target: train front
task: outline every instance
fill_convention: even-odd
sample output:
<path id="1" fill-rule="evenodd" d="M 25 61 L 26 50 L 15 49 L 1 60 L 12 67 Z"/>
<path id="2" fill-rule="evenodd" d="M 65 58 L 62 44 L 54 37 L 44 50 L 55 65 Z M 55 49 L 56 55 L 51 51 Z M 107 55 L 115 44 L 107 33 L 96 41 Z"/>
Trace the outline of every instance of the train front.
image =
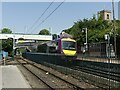
<path id="1" fill-rule="evenodd" d="M 62 53 L 66 56 L 73 57 L 77 57 L 77 53 L 76 55 L 77 51 L 77 47 L 76 42 L 74 39 L 68 38 L 62 38 L 61 42 L 62 46 L 61 44 L 62 48 Z"/>

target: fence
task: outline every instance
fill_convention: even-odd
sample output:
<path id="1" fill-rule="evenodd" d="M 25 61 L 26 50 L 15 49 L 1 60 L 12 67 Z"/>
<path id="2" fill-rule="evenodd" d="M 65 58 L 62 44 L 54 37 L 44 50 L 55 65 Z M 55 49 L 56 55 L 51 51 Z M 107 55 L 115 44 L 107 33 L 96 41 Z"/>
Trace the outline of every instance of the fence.
<path id="1" fill-rule="evenodd" d="M 59 54 L 53 54 L 37 53 L 23 53 L 23 57 L 38 63 L 48 66 L 57 70 L 63 73 L 72 75 L 73 76 L 80 79 L 86 79 L 84 80 L 89 82 L 87 83 L 91 83 L 91 82 L 95 84 L 100 87 L 109 88 L 107 87 L 116 88 L 120 88 L 120 82 L 114 81 L 115 80 L 110 80 L 109 73 L 114 73 L 119 74 L 120 72 L 120 68 L 119 64 L 104 62 L 98 62 L 90 60 L 89 61 L 84 59 L 84 58 L 80 60 L 78 59 L 74 60 L 76 59 L 70 59 L 69 57 L 65 57 Z M 119 81 L 120 79 L 117 77 L 112 78 Z M 85 69 L 91 69 L 86 72 L 88 72 L 91 74 L 86 73 Z M 104 76 L 103 73 L 107 73 L 107 75 Z M 95 75 L 91 75 L 94 73 L 98 75 L 98 76 Z M 100 75 L 101 75 L 105 78 L 99 77 L 99 76 Z M 102 75 L 101 72 L 103 71 Z M 102 57 L 101 60 L 103 60 Z M 92 58 L 95 59 L 97 58 Z M 106 60 L 108 60 L 107 58 Z M 91 71 L 92 70 L 94 71 Z"/>
<path id="2" fill-rule="evenodd" d="M 100 43 L 96 43 L 88 44 L 88 50 L 84 53 L 77 54 L 80 56 L 78 57 L 92 57 L 105 58 L 116 58 L 114 57 L 119 58 L 120 58 L 120 45 L 119 47 L 120 43 L 120 42 L 117 42 L 116 49 L 117 47 L 116 56 L 115 55 L 114 44 L 111 43 L 110 45 L 106 42 L 98 42 Z"/>

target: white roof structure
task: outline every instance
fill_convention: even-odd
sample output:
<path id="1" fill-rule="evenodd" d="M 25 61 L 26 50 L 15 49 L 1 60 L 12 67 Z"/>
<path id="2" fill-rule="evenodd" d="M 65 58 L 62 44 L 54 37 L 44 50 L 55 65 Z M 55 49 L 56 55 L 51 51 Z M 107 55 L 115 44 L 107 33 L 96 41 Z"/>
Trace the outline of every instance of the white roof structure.
<path id="1" fill-rule="evenodd" d="M 0 34 L 0 39 L 7 39 L 12 38 L 17 39 L 21 39 L 21 38 L 25 40 L 52 40 L 52 35 L 37 35 L 23 34 Z"/>

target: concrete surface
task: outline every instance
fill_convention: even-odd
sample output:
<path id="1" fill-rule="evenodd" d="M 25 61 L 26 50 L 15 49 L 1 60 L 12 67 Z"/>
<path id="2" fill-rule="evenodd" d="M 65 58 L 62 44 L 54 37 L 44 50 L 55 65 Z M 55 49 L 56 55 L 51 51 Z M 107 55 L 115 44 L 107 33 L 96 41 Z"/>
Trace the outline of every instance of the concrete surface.
<path id="1" fill-rule="evenodd" d="M 18 66 L 9 65 L 7 66 L 0 66 L 0 69 L 2 69 L 2 72 L 0 70 L 0 75 L 2 73 L 2 88 L 32 88 L 30 86 L 20 71 L 17 67 Z"/>
<path id="2" fill-rule="evenodd" d="M 2 89 L 2 69 L 0 65 L 0 90 Z"/>

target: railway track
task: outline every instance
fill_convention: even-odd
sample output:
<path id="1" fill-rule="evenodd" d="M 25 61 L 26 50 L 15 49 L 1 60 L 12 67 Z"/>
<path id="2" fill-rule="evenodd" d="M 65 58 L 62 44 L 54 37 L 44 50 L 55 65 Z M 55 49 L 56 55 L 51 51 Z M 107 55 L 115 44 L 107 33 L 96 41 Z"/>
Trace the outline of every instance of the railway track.
<path id="1" fill-rule="evenodd" d="M 5 60 L 0 61 L 0 65 L 4 65 L 9 64 L 7 63 L 11 62 L 8 58 L 7 60 L 3 61 Z M 6 64 L 4 64 L 4 63 L 5 63 Z"/>
<path id="2" fill-rule="evenodd" d="M 104 89 L 109 88 L 111 88 L 111 89 L 112 90 L 112 88 L 116 88 L 118 88 L 116 89 L 120 88 L 120 75 L 118 74 L 113 73 L 109 72 L 101 71 L 99 69 L 95 69 L 94 67 L 94 69 L 90 68 L 76 67 L 77 68 L 73 68 L 73 69 L 78 71 L 79 73 L 79 71 L 85 73 L 86 73 L 90 76 L 87 76 L 90 78 L 85 78 L 87 77 L 86 74 L 82 77 L 89 80 L 88 84 L 89 82 L 92 83 L 93 85 L 97 85 L 96 86 Z M 75 77 L 78 75 L 73 75 Z"/>
<path id="3" fill-rule="evenodd" d="M 51 86 L 42 79 L 37 75 L 34 73 L 28 68 L 24 65 L 26 63 L 23 64 L 20 60 L 16 60 L 26 69 L 39 80 L 43 82 L 46 86 L 46 88 L 48 88 L 52 90 L 54 90 Z"/>
<path id="4" fill-rule="evenodd" d="M 95 84 L 97 87 L 104 88 L 109 88 L 107 87 L 112 88 L 120 88 L 120 72 L 119 74 L 120 70 L 119 72 L 120 69 L 115 71 L 112 69 L 111 68 L 110 64 L 108 64 L 108 66 L 103 67 L 95 65 L 94 63 L 93 66 L 91 62 L 86 63 L 82 63 L 84 62 L 77 64 L 79 63 L 74 62 L 76 63 L 72 63 L 75 65 L 71 65 L 69 66 L 68 64 L 68 68 L 72 69 L 74 71 L 75 69 L 75 73 L 79 73 L 77 74 L 71 74 L 75 77 L 78 76 L 79 78 L 79 75 L 82 79 L 82 77 L 85 78 L 90 81 L 90 85 L 92 81 L 94 86 Z M 94 77 L 97 79 L 95 80 L 99 80 L 98 82 L 94 80 L 93 81 Z M 90 77 L 90 78 L 86 78 L 86 77 Z M 118 66 L 117 70 L 119 68 Z M 67 68 L 68 72 L 69 72 L 69 71 Z M 82 73 L 83 75 L 80 74 Z M 84 74 L 85 72 L 85 76 Z M 91 78 L 92 77 L 93 77 L 92 79 Z M 87 74 L 89 75 L 86 75 Z"/>
<path id="5" fill-rule="evenodd" d="M 31 73 L 35 76 L 41 81 L 45 84 L 46 84 L 47 88 L 48 88 L 52 90 L 56 89 L 57 88 L 67 88 L 78 89 L 83 90 L 89 86 L 86 86 L 80 83 L 79 80 L 76 79 L 76 80 L 73 79 L 72 83 L 70 79 L 69 81 L 70 77 L 68 80 L 68 76 L 67 78 L 62 76 L 63 75 L 58 76 L 57 74 L 52 73 L 52 71 L 45 70 L 45 69 L 40 67 L 43 67 L 39 65 L 30 61 L 28 61 L 24 59 L 20 59 L 22 58 L 16 60 Z M 49 80 L 46 80 L 46 76 L 48 78 L 53 78 Z M 45 74 L 40 74 L 42 75 L 38 74 L 41 72 Z M 96 88 L 92 85 L 91 84 L 92 88 Z M 34 72 L 36 71 L 39 73 Z"/>
<path id="6" fill-rule="evenodd" d="M 74 67 L 73 69 L 85 72 L 95 75 L 106 78 L 112 80 L 120 82 L 120 74 L 114 72 L 103 70 L 96 68 L 85 67 L 81 67 L 77 66 L 79 67 Z"/>
<path id="7" fill-rule="evenodd" d="M 84 81 L 95 86 L 98 88 L 98 87 L 103 89 L 114 88 L 120 88 L 120 77 L 119 73 L 113 72 L 112 71 L 108 72 L 108 70 L 106 70 L 102 68 L 102 69 L 99 67 L 93 68 L 96 66 L 89 65 L 85 67 L 81 66 L 82 65 L 75 66 L 73 65 L 70 70 L 70 67 L 67 67 L 69 68 L 65 67 L 61 69 L 65 69 L 67 68 L 67 72 L 71 72 L 71 74 L 67 73 L 77 79 L 83 78 L 81 79 L 87 79 Z M 47 63 L 46 65 L 50 67 L 54 67 L 55 70 L 57 66 L 58 65 L 55 65 Z M 75 87 L 73 82 L 72 85 L 74 87 Z M 50 75 L 50 72 L 49 71 L 45 71 L 45 72 L 49 72 Z M 31 62 L 32 61 L 28 61 L 27 63 Z M 34 63 L 35 67 L 37 67 L 39 66 L 36 66 Z M 77 87 L 75 88 L 79 88 L 81 87 Z M 55 76 L 57 75 L 52 74 Z M 68 82 L 67 79 L 66 81 Z M 63 71 L 62 73 L 64 73 Z"/>
<path id="8" fill-rule="evenodd" d="M 43 64 L 49 67 L 51 67 L 61 72 L 72 76 L 77 79 L 82 79 L 87 83 L 91 84 L 95 86 L 103 89 L 114 88 L 120 88 L 120 84 L 119 79 L 120 81 L 119 74 L 117 73 L 112 72 L 112 73 L 105 70 L 102 71 L 102 69 L 88 67 L 78 66 L 66 67 L 62 66 L 58 67 L 58 65 L 51 64 L 46 62 L 46 63 Z"/>

